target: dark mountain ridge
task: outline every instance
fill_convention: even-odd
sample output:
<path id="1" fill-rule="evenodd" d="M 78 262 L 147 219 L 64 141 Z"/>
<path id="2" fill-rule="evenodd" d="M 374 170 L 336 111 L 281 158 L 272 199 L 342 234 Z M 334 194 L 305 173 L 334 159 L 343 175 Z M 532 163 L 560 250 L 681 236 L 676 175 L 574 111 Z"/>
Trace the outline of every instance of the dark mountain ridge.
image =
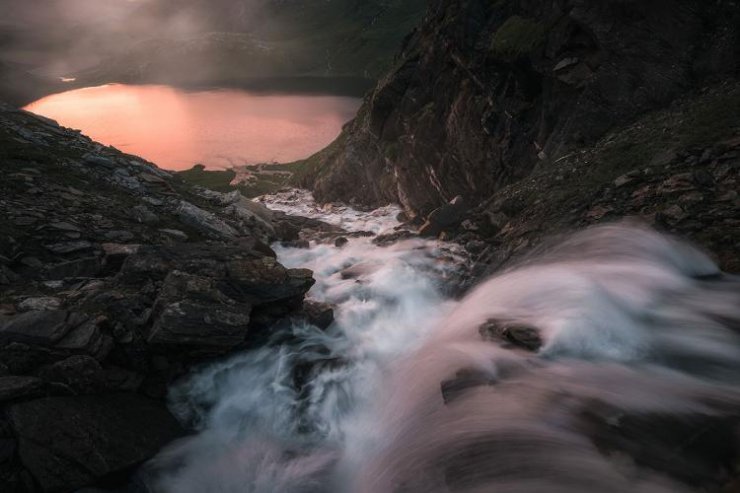
<path id="1" fill-rule="evenodd" d="M 634 121 L 639 116 L 667 105 L 681 95 L 698 91 L 707 81 L 737 78 L 740 61 L 740 10 L 734 1 L 698 2 L 687 0 L 614 0 L 604 1 L 561 0 L 549 2 L 526 0 L 487 1 L 434 1 L 423 23 L 405 45 L 392 70 L 380 82 L 352 122 L 333 145 L 310 159 L 315 171 L 304 183 L 312 187 L 320 200 L 352 200 L 369 206 L 398 201 L 414 214 L 425 214 L 460 194 L 474 205 L 541 169 L 546 169 L 574 150 L 588 148 L 609 132 Z"/>

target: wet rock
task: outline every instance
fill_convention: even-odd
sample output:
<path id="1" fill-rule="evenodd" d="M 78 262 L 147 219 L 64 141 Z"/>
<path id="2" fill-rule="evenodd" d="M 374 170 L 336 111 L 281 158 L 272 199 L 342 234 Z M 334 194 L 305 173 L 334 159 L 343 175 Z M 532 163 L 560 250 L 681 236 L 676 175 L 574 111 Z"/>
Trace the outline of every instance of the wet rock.
<path id="1" fill-rule="evenodd" d="M 403 230 L 396 231 L 389 233 L 378 235 L 377 237 L 373 238 L 372 243 L 377 246 L 383 247 L 392 245 L 400 241 L 416 237 L 417 235 L 410 231 L 401 229 Z"/>
<path id="2" fill-rule="evenodd" d="M 477 387 L 495 384 L 496 380 L 490 375 L 480 371 L 474 370 L 462 370 L 457 372 L 453 378 L 441 382 L 440 389 L 444 403 L 449 404 L 463 395 L 467 391 Z"/>
<path id="3" fill-rule="evenodd" d="M 181 428 L 162 404 L 132 393 L 111 394 L 67 397 L 49 397 L 16 404 L 10 407 L 8 414 L 19 442 L 19 454 L 22 465 L 29 470 L 43 492 L 73 491 L 110 474 L 123 471 L 152 457 L 163 446 L 182 435 Z"/>
<path id="4" fill-rule="evenodd" d="M 462 197 L 457 195 L 451 202 L 436 209 L 430 213 L 424 225 L 419 229 L 419 236 L 430 237 L 437 236 L 443 231 L 450 228 L 455 228 L 463 221 L 465 214 L 467 208 Z"/>
<path id="5" fill-rule="evenodd" d="M 363 276 L 371 274 L 377 270 L 379 266 L 371 262 L 360 262 L 341 270 L 339 274 L 342 279 L 357 279 Z"/>
<path id="6" fill-rule="evenodd" d="M 310 241 L 303 239 L 298 239 L 300 240 L 283 241 L 279 244 L 286 248 L 291 248 L 306 249 L 310 248 Z"/>
<path id="7" fill-rule="evenodd" d="M 479 332 L 484 340 L 504 342 L 529 351 L 536 351 L 540 349 L 543 343 L 537 328 L 527 325 L 513 322 L 491 319 L 479 327 Z"/>
<path id="8" fill-rule="evenodd" d="M 598 449 L 607 456 L 619 454 L 630 458 L 636 465 L 658 471 L 701 490 L 717 491 L 726 475 L 727 465 L 737 462 L 737 440 L 736 429 L 738 416 L 715 416 L 698 413 L 663 414 L 655 412 L 637 413 L 593 402 L 582 411 L 580 426 Z"/>
<path id="9" fill-rule="evenodd" d="M 334 309 L 331 304 L 312 300 L 306 300 L 303 305 L 303 313 L 309 323 L 323 330 L 329 327 L 334 321 Z"/>
<path id="10" fill-rule="evenodd" d="M 340 248 L 346 245 L 349 241 L 346 237 L 339 237 L 335 239 L 334 244 L 336 247 Z"/>
<path id="11" fill-rule="evenodd" d="M 303 296 L 315 282 L 312 271 L 305 269 L 287 269 L 271 258 L 267 257 L 261 259 L 251 260 L 235 260 L 227 263 L 227 278 L 220 284 L 220 288 L 235 299 L 249 302 L 266 303 Z"/>
<path id="12" fill-rule="evenodd" d="M 486 243 L 480 240 L 471 240 L 465 244 L 465 250 L 472 254 L 477 254 L 483 251 L 487 247 Z"/>

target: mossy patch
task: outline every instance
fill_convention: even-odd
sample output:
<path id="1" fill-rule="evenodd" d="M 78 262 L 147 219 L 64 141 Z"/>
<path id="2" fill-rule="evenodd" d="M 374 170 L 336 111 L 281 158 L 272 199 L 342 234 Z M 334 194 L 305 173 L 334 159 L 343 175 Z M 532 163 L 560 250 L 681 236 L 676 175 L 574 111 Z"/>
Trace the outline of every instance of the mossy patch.
<path id="1" fill-rule="evenodd" d="M 543 23 L 516 15 L 511 17 L 496 31 L 492 40 L 490 49 L 493 56 L 507 60 L 514 60 L 530 54 L 542 45 L 545 40 L 546 29 Z"/>
<path id="2" fill-rule="evenodd" d="M 230 192 L 236 188 L 230 184 L 236 176 L 235 172 L 231 170 L 206 170 L 203 165 L 196 165 L 188 170 L 178 172 L 177 175 L 189 184 L 201 186 L 205 188 L 221 192 Z"/>

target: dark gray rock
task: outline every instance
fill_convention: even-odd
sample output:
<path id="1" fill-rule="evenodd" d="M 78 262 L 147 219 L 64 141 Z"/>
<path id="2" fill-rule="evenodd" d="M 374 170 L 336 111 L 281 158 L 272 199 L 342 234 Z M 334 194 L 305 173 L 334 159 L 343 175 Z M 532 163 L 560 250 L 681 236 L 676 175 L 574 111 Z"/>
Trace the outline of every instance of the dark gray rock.
<path id="1" fill-rule="evenodd" d="M 182 435 L 182 430 L 163 404 L 132 393 L 120 393 L 100 395 L 44 398 L 12 405 L 8 413 L 19 442 L 19 455 L 23 466 L 30 471 L 43 492 L 71 491 L 93 483 L 106 475 L 123 471 L 152 457 L 163 446 Z"/>
<path id="2" fill-rule="evenodd" d="M 504 342 L 529 351 L 535 351 L 539 350 L 543 343 L 538 329 L 534 327 L 516 322 L 495 320 L 491 319 L 479 327 L 479 331 L 484 340 Z"/>
<path id="3" fill-rule="evenodd" d="M 217 347 L 227 349 L 237 345 L 244 340 L 250 320 L 251 304 L 235 302 L 218 289 L 215 279 L 186 274 L 175 270 L 166 278 L 159 298 L 155 306 L 156 320 L 148 336 L 148 342 L 152 344 L 169 345 L 193 345 L 203 347 Z"/>
<path id="4" fill-rule="evenodd" d="M 41 369 L 38 373 L 39 377 L 46 381 L 61 384 L 78 394 L 93 393 L 100 392 L 105 388 L 106 382 L 106 376 L 101 366 L 97 360 L 90 356 L 82 355 L 77 355 L 68 358 Z"/>
<path id="5" fill-rule="evenodd" d="M 47 311 L 31 311 L 18 315 L 0 327 L 0 342 L 16 342 L 40 345 L 50 347 L 63 338 L 72 327 L 68 324 L 69 312 L 61 310 L 49 310 Z"/>
<path id="6" fill-rule="evenodd" d="M 95 277 L 99 274 L 101 266 L 101 260 L 97 257 L 89 257 L 50 265 L 45 268 L 44 277 L 50 280 L 55 280 L 81 278 L 90 278 Z"/>
<path id="7" fill-rule="evenodd" d="M 303 305 L 303 313 L 307 321 L 313 325 L 323 330 L 329 327 L 334 321 L 334 309 L 331 304 L 312 300 L 306 300 Z"/>
<path id="8" fill-rule="evenodd" d="M 4 376 L 0 378 L 0 403 L 17 399 L 37 396 L 43 388 L 43 381 L 39 378 L 28 376 Z"/>

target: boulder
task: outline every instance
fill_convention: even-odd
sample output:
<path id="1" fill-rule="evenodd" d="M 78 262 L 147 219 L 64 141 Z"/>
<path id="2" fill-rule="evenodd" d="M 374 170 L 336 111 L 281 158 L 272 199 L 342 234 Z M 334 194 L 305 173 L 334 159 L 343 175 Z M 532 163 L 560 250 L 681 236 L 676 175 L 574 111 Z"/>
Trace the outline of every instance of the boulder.
<path id="1" fill-rule="evenodd" d="M 151 458 L 162 447 L 183 434 L 181 428 L 162 403 L 131 393 L 65 397 L 48 397 L 12 405 L 7 413 L 18 440 L 18 447 L 21 464 L 31 473 L 42 492 L 72 491 L 95 482 L 108 475 L 126 470 Z"/>
<path id="2" fill-rule="evenodd" d="M 450 202 L 432 211 L 428 216 L 426 221 L 419 230 L 419 236 L 430 237 L 438 236 L 443 231 L 457 228 L 464 219 L 467 208 L 463 199 L 461 196 L 457 196 Z"/>
<path id="3" fill-rule="evenodd" d="M 69 312 L 62 310 L 35 310 L 18 315 L 0 327 L 0 342 L 7 341 L 50 346 L 62 339 L 72 327 L 68 324 Z"/>
<path id="4" fill-rule="evenodd" d="M 486 322 L 479 327 L 479 332 L 484 340 L 504 342 L 529 351 L 536 351 L 540 349 L 543 343 L 538 329 L 529 325 L 510 321 L 504 321 L 492 319 Z"/>
<path id="5" fill-rule="evenodd" d="M 238 235 L 237 231 L 213 214 L 185 201 L 181 201 L 177 213 L 181 222 L 197 230 L 206 235 L 224 239 L 231 239 Z"/>
<path id="6" fill-rule="evenodd" d="M 218 289 L 214 279 L 174 271 L 166 278 L 155 307 L 156 319 L 147 339 L 149 343 L 154 344 L 199 346 L 208 348 L 217 347 L 226 350 L 244 341 L 250 319 L 251 305 L 234 301 Z"/>
<path id="7" fill-rule="evenodd" d="M 235 260 L 228 262 L 226 279 L 220 284 L 220 288 L 228 295 L 235 299 L 258 304 L 290 299 L 303 296 L 315 282 L 313 278 L 313 272 L 307 269 L 286 269 L 274 259 L 269 257 L 258 259 Z"/>
<path id="8" fill-rule="evenodd" d="M 329 327 L 334 321 L 334 308 L 331 304 L 312 300 L 306 300 L 303 305 L 303 314 L 309 323 L 323 330 Z"/>

